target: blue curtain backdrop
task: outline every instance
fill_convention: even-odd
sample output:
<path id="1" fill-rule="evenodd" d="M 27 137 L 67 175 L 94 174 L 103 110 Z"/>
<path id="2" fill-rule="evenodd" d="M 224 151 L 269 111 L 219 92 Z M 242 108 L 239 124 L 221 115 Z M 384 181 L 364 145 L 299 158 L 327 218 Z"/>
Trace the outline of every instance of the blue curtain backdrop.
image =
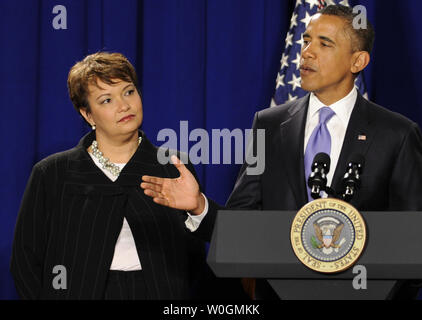
<path id="1" fill-rule="evenodd" d="M 1 0 L 0 5 L 0 95 L 1 99 L 0 136 L 3 151 L 0 160 L 1 191 L 0 256 L 0 299 L 17 298 L 9 271 L 9 262 L 15 222 L 21 198 L 32 167 L 36 162 L 50 154 L 73 147 L 88 130 L 72 106 L 67 94 L 66 81 L 70 66 L 88 54 L 101 50 L 123 52 L 136 67 L 140 80 L 144 106 L 144 122 L 142 128 L 155 144 L 157 135 L 162 128 L 170 128 L 179 133 L 180 120 L 189 120 L 189 129 L 204 128 L 209 132 L 213 129 L 246 129 L 250 127 L 255 112 L 268 106 L 274 92 L 276 75 L 280 66 L 280 59 L 295 2 L 291 0 L 85 0 Z M 376 42 L 371 64 L 365 74 L 371 100 L 400 113 L 422 124 L 422 98 L 420 94 L 422 62 L 422 33 L 419 29 L 422 4 L 421 0 L 363 0 L 350 3 L 365 5 L 376 30 Z M 222 205 L 233 188 L 239 165 L 196 165 L 197 171 L 205 192 Z M 67 30 L 54 30 L 52 23 L 55 16 L 52 12 L 55 5 L 63 5 L 67 10 Z"/>

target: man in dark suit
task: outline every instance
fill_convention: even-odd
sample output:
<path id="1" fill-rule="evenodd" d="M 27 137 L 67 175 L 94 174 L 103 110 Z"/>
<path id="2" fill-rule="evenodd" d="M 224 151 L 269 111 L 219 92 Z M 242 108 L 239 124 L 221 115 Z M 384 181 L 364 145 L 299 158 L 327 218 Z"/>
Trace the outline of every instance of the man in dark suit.
<path id="1" fill-rule="evenodd" d="M 377 210 L 422 210 L 422 140 L 418 125 L 408 119 L 364 99 L 354 86 L 355 78 L 369 63 L 375 33 L 369 23 L 367 29 L 353 29 L 353 10 L 342 6 L 329 6 L 313 17 L 303 36 L 304 43 L 301 55 L 301 87 L 310 93 L 302 99 L 260 111 L 255 115 L 253 129 L 265 129 L 265 171 L 260 175 L 248 175 L 248 163 L 243 165 L 232 193 L 226 205 L 230 208 L 272 210 L 298 210 L 311 199 L 306 183 L 310 169 L 309 160 L 318 152 L 324 151 L 330 155 L 331 165 L 326 184 L 339 192 L 348 161 L 353 154 L 362 154 L 365 159 L 365 167 L 360 190 L 351 202 L 358 210 L 366 211 Z M 186 196 L 180 187 L 195 181 L 186 175 L 187 171 L 179 169 L 181 176 L 178 180 L 144 178 L 143 188 L 146 194 L 152 196 L 156 202 L 170 206 L 180 205 Z M 201 223 L 214 223 L 216 209 L 212 204 Z M 180 186 L 176 192 L 170 186 L 176 183 Z"/>

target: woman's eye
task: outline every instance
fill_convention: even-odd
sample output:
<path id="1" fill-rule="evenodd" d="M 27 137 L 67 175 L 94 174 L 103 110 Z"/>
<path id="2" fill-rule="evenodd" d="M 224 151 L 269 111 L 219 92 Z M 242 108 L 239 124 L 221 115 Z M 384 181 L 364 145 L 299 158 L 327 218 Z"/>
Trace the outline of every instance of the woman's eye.
<path id="1" fill-rule="evenodd" d="M 103 102 L 102 100 L 102 104 L 106 104 L 110 103 L 111 99 L 109 97 L 107 100 L 106 98 Z"/>
<path id="2" fill-rule="evenodd" d="M 132 95 L 134 93 L 134 89 L 130 89 L 132 90 L 128 90 L 126 93 L 126 95 Z"/>

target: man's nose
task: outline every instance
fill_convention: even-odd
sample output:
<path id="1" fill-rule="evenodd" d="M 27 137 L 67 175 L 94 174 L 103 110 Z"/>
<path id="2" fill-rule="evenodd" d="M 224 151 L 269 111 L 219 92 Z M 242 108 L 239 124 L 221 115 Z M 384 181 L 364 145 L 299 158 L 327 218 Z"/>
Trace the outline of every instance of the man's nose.
<path id="1" fill-rule="evenodd" d="M 303 46 L 302 52 L 301 54 L 302 58 L 306 59 L 309 58 L 313 58 L 315 57 L 315 53 L 314 48 L 312 44 L 313 43 L 308 43 L 308 44 Z"/>

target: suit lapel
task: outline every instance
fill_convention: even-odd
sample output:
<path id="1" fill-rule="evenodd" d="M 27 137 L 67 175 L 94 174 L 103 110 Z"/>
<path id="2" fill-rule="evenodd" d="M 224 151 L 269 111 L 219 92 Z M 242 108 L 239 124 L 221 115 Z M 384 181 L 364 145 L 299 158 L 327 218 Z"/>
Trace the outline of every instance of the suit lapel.
<path id="1" fill-rule="evenodd" d="M 337 192 L 341 191 L 341 181 L 347 169 L 347 163 L 353 154 L 360 154 L 365 157 L 369 147 L 373 140 L 375 135 L 375 127 L 370 125 L 371 121 L 371 117 L 369 111 L 366 100 L 358 93 L 357 99 L 349 121 L 340 155 L 333 178 L 332 184 Z"/>
<path id="2" fill-rule="evenodd" d="M 142 139 L 141 143 L 137 150 L 133 156 L 123 169 L 116 182 L 121 185 L 139 185 L 141 181 L 141 177 L 144 175 L 157 176 L 161 177 L 166 175 L 166 171 L 162 169 L 165 167 L 158 162 L 157 157 L 157 148 L 148 140 L 141 130 L 140 132 Z M 174 167 L 171 163 L 165 166 L 168 167 Z M 179 175 L 177 173 L 176 177 Z"/>
<path id="3" fill-rule="evenodd" d="M 279 130 L 281 142 L 281 148 L 280 152 L 283 154 L 278 155 L 278 159 L 284 159 L 284 167 L 287 172 L 289 183 L 295 197 L 298 208 L 302 207 L 307 201 L 304 168 L 304 135 L 306 119 L 309 101 L 309 94 L 301 99 L 288 110 L 291 116 L 288 120 L 282 123 Z"/>

